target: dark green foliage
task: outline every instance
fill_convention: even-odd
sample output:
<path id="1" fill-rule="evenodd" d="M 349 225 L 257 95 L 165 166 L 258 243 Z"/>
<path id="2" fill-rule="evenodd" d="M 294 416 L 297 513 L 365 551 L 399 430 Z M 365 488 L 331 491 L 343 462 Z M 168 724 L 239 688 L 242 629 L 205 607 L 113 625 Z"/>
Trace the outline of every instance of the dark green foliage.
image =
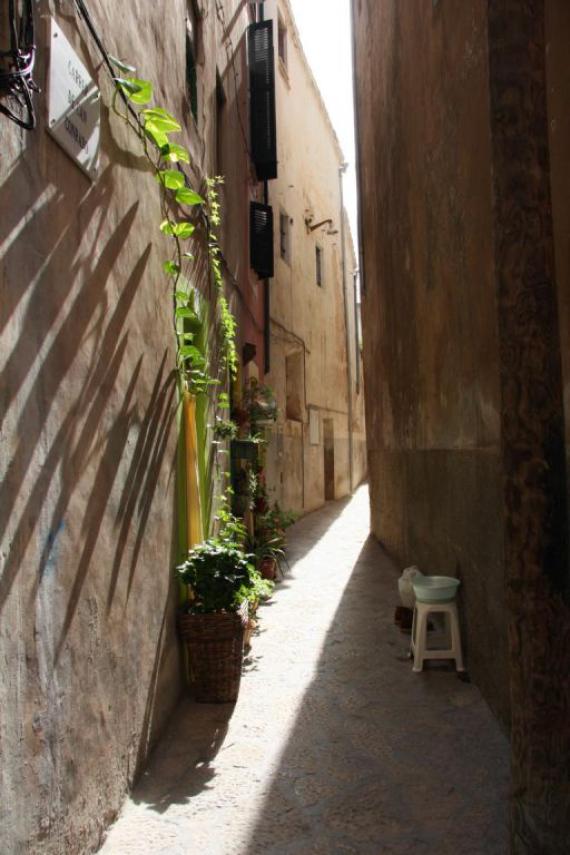
<path id="1" fill-rule="evenodd" d="M 193 597 L 188 610 L 194 613 L 206 613 L 237 610 L 244 600 L 248 599 L 257 580 L 253 557 L 243 552 L 239 545 L 230 541 L 223 541 L 217 538 L 211 538 L 190 551 L 187 560 L 177 568 L 182 581 L 191 587 Z"/>

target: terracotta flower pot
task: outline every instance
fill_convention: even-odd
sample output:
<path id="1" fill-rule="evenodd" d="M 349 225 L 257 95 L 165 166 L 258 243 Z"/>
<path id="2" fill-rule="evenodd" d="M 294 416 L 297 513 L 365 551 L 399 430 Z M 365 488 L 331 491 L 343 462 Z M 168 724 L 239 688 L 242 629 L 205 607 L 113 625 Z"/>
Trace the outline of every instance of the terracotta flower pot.
<path id="1" fill-rule="evenodd" d="M 267 580 L 275 580 L 276 574 L 277 563 L 275 558 L 267 557 L 262 560 L 260 566 L 260 571 L 263 578 Z"/>

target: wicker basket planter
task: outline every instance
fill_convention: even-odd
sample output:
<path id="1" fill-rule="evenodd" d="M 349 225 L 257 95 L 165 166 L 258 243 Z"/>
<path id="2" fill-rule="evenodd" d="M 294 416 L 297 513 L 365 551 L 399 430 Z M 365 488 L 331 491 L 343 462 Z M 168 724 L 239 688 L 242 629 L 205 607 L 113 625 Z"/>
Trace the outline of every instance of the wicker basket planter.
<path id="1" fill-rule="evenodd" d="M 247 601 L 238 612 L 199 614 L 183 614 L 179 616 L 179 633 L 187 648 L 190 683 L 197 701 L 203 703 L 231 703 L 237 700 L 240 685 L 244 646 L 244 634 L 248 619 Z"/>

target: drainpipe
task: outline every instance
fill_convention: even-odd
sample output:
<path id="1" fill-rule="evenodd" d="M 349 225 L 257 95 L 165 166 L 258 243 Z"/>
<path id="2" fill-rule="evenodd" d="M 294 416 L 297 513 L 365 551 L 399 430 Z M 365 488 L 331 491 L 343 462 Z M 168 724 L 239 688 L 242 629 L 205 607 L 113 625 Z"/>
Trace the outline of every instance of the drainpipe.
<path id="1" fill-rule="evenodd" d="M 350 495 L 353 493 L 353 419 L 352 396 L 352 376 L 351 353 L 349 326 L 348 298 L 346 284 L 346 259 L 345 236 L 344 198 L 343 189 L 343 176 L 349 164 L 344 162 L 339 167 L 340 209 L 340 221 L 342 272 L 342 284 L 345 326 L 345 345 L 347 365 L 348 423 L 349 480 Z"/>
<path id="2" fill-rule="evenodd" d="M 271 325 L 270 284 L 269 279 L 263 280 L 263 298 L 264 302 L 263 306 L 264 318 L 264 374 L 269 373 L 271 368 Z M 265 178 L 263 182 L 263 191 L 264 203 L 267 207 L 269 201 L 268 182 Z M 265 20 L 263 0 L 258 1 L 258 13 L 260 23 Z"/>
<path id="3" fill-rule="evenodd" d="M 355 381 L 357 395 L 360 391 L 360 359 L 359 336 L 359 316 L 358 303 L 357 280 L 359 269 L 358 267 L 353 270 L 353 289 L 354 305 L 353 309 L 354 313 L 354 342 L 355 364 Z"/>

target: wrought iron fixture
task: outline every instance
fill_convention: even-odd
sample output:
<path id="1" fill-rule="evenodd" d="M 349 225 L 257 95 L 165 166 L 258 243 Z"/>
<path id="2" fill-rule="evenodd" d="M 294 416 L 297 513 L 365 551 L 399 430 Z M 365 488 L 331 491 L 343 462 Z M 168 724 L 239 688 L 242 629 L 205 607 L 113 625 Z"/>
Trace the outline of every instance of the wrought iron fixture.
<path id="1" fill-rule="evenodd" d="M 12 108 L 0 102 L 0 112 L 25 130 L 32 130 L 37 126 L 32 96 L 32 92 L 39 90 L 33 79 L 33 75 L 36 53 L 33 0 L 23 0 L 22 13 L 17 13 L 15 0 L 8 0 L 8 17 L 10 37 L 10 49 L 0 51 L 0 98 L 12 99 L 19 106 Z"/>
<path id="2" fill-rule="evenodd" d="M 328 218 L 314 225 L 312 223 L 312 218 L 308 217 L 309 218 L 305 218 L 305 224 L 308 234 L 309 234 L 324 226 L 328 224 L 329 227 L 326 232 L 326 235 L 332 236 L 333 235 L 338 234 L 338 230 L 333 229 L 333 218 Z"/>

